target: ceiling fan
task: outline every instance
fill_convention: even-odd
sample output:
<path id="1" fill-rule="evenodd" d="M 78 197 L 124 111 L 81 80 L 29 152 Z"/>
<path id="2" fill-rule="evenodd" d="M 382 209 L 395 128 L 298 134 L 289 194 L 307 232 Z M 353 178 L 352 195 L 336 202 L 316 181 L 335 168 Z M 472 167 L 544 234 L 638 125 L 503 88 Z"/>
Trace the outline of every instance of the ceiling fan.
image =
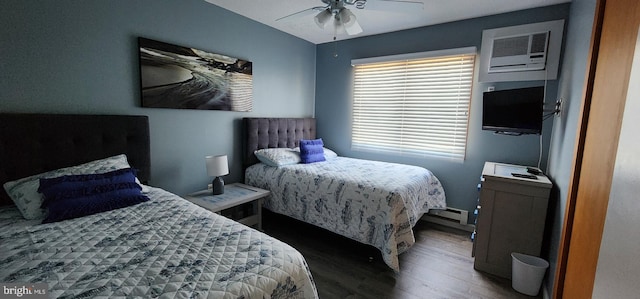
<path id="1" fill-rule="evenodd" d="M 385 11 L 413 11 L 417 9 L 422 10 L 424 5 L 422 1 L 400 0 L 320 0 L 326 5 L 322 6 L 318 6 L 307 9 L 276 19 L 278 21 L 294 18 L 309 14 L 315 11 L 319 11 L 314 18 L 315 23 L 323 30 L 332 22 L 335 34 L 339 34 L 344 32 L 349 35 L 356 35 L 364 31 L 359 24 L 356 17 L 346 6 L 353 6 L 358 9 L 376 10 Z"/>

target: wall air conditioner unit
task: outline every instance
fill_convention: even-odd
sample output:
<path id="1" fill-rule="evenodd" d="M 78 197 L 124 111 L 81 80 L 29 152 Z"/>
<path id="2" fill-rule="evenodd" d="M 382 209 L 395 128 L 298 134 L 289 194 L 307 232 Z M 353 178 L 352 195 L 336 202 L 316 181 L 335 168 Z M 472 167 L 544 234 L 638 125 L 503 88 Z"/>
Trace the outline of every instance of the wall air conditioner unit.
<path id="1" fill-rule="evenodd" d="M 547 51 L 550 31 L 537 33 L 494 38 L 492 42 L 492 49 L 488 73 L 512 72 L 523 71 L 544 70 L 546 65 Z"/>
<path id="2" fill-rule="evenodd" d="M 482 36 L 482 44 L 480 56 L 479 82 L 531 81 L 536 80 L 555 80 L 557 76 L 564 29 L 564 20 L 551 21 L 507 27 L 484 30 Z"/>

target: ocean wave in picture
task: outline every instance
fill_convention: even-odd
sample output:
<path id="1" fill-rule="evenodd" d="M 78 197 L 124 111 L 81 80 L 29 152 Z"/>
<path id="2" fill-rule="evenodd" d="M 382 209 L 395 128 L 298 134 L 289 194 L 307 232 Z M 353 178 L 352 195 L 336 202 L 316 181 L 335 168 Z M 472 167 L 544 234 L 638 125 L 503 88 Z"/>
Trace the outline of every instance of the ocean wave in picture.
<path id="1" fill-rule="evenodd" d="M 192 48 L 183 47 L 139 37 L 140 59 L 140 76 L 142 100 L 142 107 L 160 108 L 243 111 L 252 111 L 252 62 L 219 54 L 210 53 Z"/>

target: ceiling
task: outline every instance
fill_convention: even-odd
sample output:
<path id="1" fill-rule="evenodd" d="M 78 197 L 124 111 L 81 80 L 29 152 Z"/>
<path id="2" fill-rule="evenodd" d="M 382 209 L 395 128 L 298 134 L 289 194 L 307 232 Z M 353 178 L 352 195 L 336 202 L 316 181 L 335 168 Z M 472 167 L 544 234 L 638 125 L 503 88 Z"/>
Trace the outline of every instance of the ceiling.
<path id="1" fill-rule="evenodd" d="M 409 0 L 413 1 L 421 1 L 425 4 L 423 10 L 398 11 L 402 9 L 382 10 L 372 10 L 371 4 L 385 4 L 394 8 L 400 8 L 404 5 L 380 0 L 368 0 L 370 8 L 358 9 L 353 6 L 347 6 L 355 15 L 364 32 L 350 37 L 344 33 L 336 35 L 336 40 L 341 40 L 437 24 L 525 9 L 552 5 L 561 3 L 570 2 L 570 0 Z M 330 28 L 321 29 L 314 23 L 314 15 L 319 12 L 313 11 L 277 21 L 276 20 L 285 16 L 307 9 L 318 6 L 325 6 L 321 0 L 204 0 L 210 3 L 292 35 L 316 44 L 333 41 L 334 35 L 334 30 Z"/>

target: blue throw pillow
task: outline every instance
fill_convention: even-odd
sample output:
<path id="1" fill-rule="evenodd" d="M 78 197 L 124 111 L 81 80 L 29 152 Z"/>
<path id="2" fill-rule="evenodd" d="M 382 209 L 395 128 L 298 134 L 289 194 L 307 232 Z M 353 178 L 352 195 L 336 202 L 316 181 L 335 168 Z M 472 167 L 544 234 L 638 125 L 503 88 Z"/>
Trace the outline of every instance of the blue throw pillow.
<path id="1" fill-rule="evenodd" d="M 323 144 L 324 146 L 322 139 L 317 139 L 313 140 L 300 140 L 300 157 L 302 163 L 309 163 L 325 161 L 324 151 Z"/>
<path id="2" fill-rule="evenodd" d="M 40 185 L 37 191 L 46 196 L 41 204 L 44 209 L 51 203 L 60 199 L 82 196 L 89 193 L 95 193 L 100 192 L 100 189 L 111 184 L 124 183 L 135 181 L 135 171 L 130 168 L 125 168 L 103 173 L 76 175 L 65 175 L 57 177 L 45 179 L 40 179 Z"/>
<path id="3" fill-rule="evenodd" d="M 135 171 L 130 168 L 125 168 L 105 173 L 81 175 L 68 175 L 47 179 L 41 179 L 38 191 L 44 195 L 43 208 L 48 208 L 48 214 L 42 223 L 48 223 L 85 216 L 133 205 L 150 200 L 142 194 L 140 185 L 135 182 Z"/>

